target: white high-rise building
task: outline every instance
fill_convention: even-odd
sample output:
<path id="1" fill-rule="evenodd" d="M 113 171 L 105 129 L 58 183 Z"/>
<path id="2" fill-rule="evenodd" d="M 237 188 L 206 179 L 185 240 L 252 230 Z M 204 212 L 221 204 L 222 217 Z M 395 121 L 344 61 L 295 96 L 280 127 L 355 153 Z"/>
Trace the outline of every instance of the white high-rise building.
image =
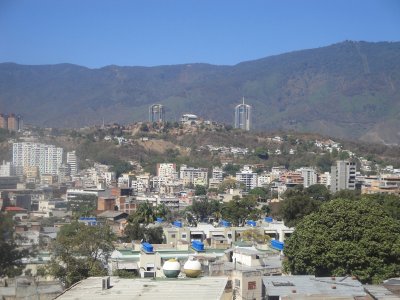
<path id="1" fill-rule="evenodd" d="M 163 105 L 159 104 L 154 104 L 149 107 L 149 122 L 153 123 L 154 122 L 164 122 L 165 120 L 165 110 Z"/>
<path id="2" fill-rule="evenodd" d="M 253 172 L 252 168 L 249 166 L 244 166 L 242 170 L 241 171 L 236 173 L 236 180 L 245 184 L 246 190 L 250 190 L 255 188 L 256 186 L 257 188 L 257 173 Z"/>
<path id="3" fill-rule="evenodd" d="M 40 174 L 51 174 L 55 175 L 58 174 L 58 170 L 62 163 L 63 149 L 50 145 L 35 143 L 23 142 L 21 143 L 13 143 L 13 165 L 18 168 L 19 167 L 38 167 Z"/>
<path id="4" fill-rule="evenodd" d="M 70 171 L 70 175 L 73 176 L 77 174 L 78 170 L 78 162 L 77 158 L 76 153 L 75 151 L 70 151 L 72 152 L 67 152 L 67 164 L 69 167 Z"/>
<path id="5" fill-rule="evenodd" d="M 331 192 L 335 193 L 336 192 L 344 189 L 355 190 L 356 165 L 355 162 L 345 161 L 337 161 L 335 166 L 331 166 Z"/>
<path id="6" fill-rule="evenodd" d="M 237 128 L 249 131 L 251 127 L 251 106 L 244 103 L 244 97 L 243 99 L 243 103 L 236 106 L 235 109 L 235 116 L 234 127 Z"/>
<path id="7" fill-rule="evenodd" d="M 317 179 L 317 174 L 314 169 L 310 168 L 306 168 L 305 167 L 301 168 L 296 170 L 296 171 L 301 173 L 301 177 L 303 178 L 303 184 L 304 188 L 308 188 L 310 186 L 318 183 Z"/>

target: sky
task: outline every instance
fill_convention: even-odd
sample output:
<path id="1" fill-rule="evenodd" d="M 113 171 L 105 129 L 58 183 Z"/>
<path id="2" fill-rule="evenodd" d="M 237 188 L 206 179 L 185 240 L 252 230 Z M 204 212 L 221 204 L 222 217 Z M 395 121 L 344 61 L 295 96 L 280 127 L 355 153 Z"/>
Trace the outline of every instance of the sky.
<path id="1" fill-rule="evenodd" d="M 36 65 L 43 64 L 71 63 L 93 68 L 98 68 L 108 65 L 133 66 L 148 66 L 193 63 L 207 63 L 221 65 L 233 65 L 241 62 L 297 50 L 321 47 L 347 40 L 380 41 L 400 41 L 400 1 L 393 0 L 220 0 L 5 0 L 0 0 L 0 62 L 11 62 Z"/>

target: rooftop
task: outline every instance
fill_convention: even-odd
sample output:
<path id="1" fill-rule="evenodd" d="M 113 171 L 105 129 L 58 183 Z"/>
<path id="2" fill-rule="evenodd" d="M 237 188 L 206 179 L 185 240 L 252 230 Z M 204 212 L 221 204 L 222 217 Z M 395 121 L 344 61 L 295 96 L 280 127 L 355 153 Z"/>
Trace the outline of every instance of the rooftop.
<path id="1" fill-rule="evenodd" d="M 78 283 L 57 297 L 56 299 L 68 300 L 91 299 L 109 299 L 113 300 L 136 299 L 161 299 L 165 300 L 170 299 L 186 299 L 190 295 L 190 300 L 203 299 L 221 299 L 228 281 L 227 277 L 203 277 L 192 279 L 124 279 L 117 277 L 111 277 L 111 288 L 104 290 L 102 288 L 102 277 L 91 277 Z"/>

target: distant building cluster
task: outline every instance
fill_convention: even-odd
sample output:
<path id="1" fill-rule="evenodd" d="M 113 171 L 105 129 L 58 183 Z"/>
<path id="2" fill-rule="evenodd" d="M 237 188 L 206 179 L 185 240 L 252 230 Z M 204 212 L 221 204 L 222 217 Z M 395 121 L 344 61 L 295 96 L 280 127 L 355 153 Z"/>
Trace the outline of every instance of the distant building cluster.
<path id="1" fill-rule="evenodd" d="M 251 113 L 252 107 L 244 102 L 244 97 L 242 103 L 236 106 L 234 110 L 234 128 L 240 129 L 248 131 L 251 129 Z M 149 107 L 149 122 L 153 123 L 164 122 L 165 120 L 165 107 L 160 104 L 154 104 Z M 187 113 L 182 115 L 180 122 L 186 124 L 190 124 L 193 122 L 195 123 L 199 121 L 199 117 L 194 114 Z"/>
<path id="2" fill-rule="evenodd" d="M 11 131 L 21 131 L 23 128 L 23 119 L 21 115 L 15 115 L 14 113 L 8 114 L 10 115 L 6 114 L 0 113 L 0 128 L 5 129 L 7 129 Z"/>

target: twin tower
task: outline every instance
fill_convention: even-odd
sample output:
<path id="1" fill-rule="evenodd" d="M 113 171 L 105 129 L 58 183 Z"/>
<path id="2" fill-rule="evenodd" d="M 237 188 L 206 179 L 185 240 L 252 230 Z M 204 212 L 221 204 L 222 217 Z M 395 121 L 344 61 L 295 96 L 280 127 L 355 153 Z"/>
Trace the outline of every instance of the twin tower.
<path id="1" fill-rule="evenodd" d="M 234 127 L 240 129 L 247 131 L 251 129 L 251 106 L 245 103 L 243 97 L 243 102 L 235 107 Z M 165 109 L 163 105 L 159 104 L 154 104 L 149 107 L 149 122 L 153 123 L 154 122 L 165 122 Z"/>

